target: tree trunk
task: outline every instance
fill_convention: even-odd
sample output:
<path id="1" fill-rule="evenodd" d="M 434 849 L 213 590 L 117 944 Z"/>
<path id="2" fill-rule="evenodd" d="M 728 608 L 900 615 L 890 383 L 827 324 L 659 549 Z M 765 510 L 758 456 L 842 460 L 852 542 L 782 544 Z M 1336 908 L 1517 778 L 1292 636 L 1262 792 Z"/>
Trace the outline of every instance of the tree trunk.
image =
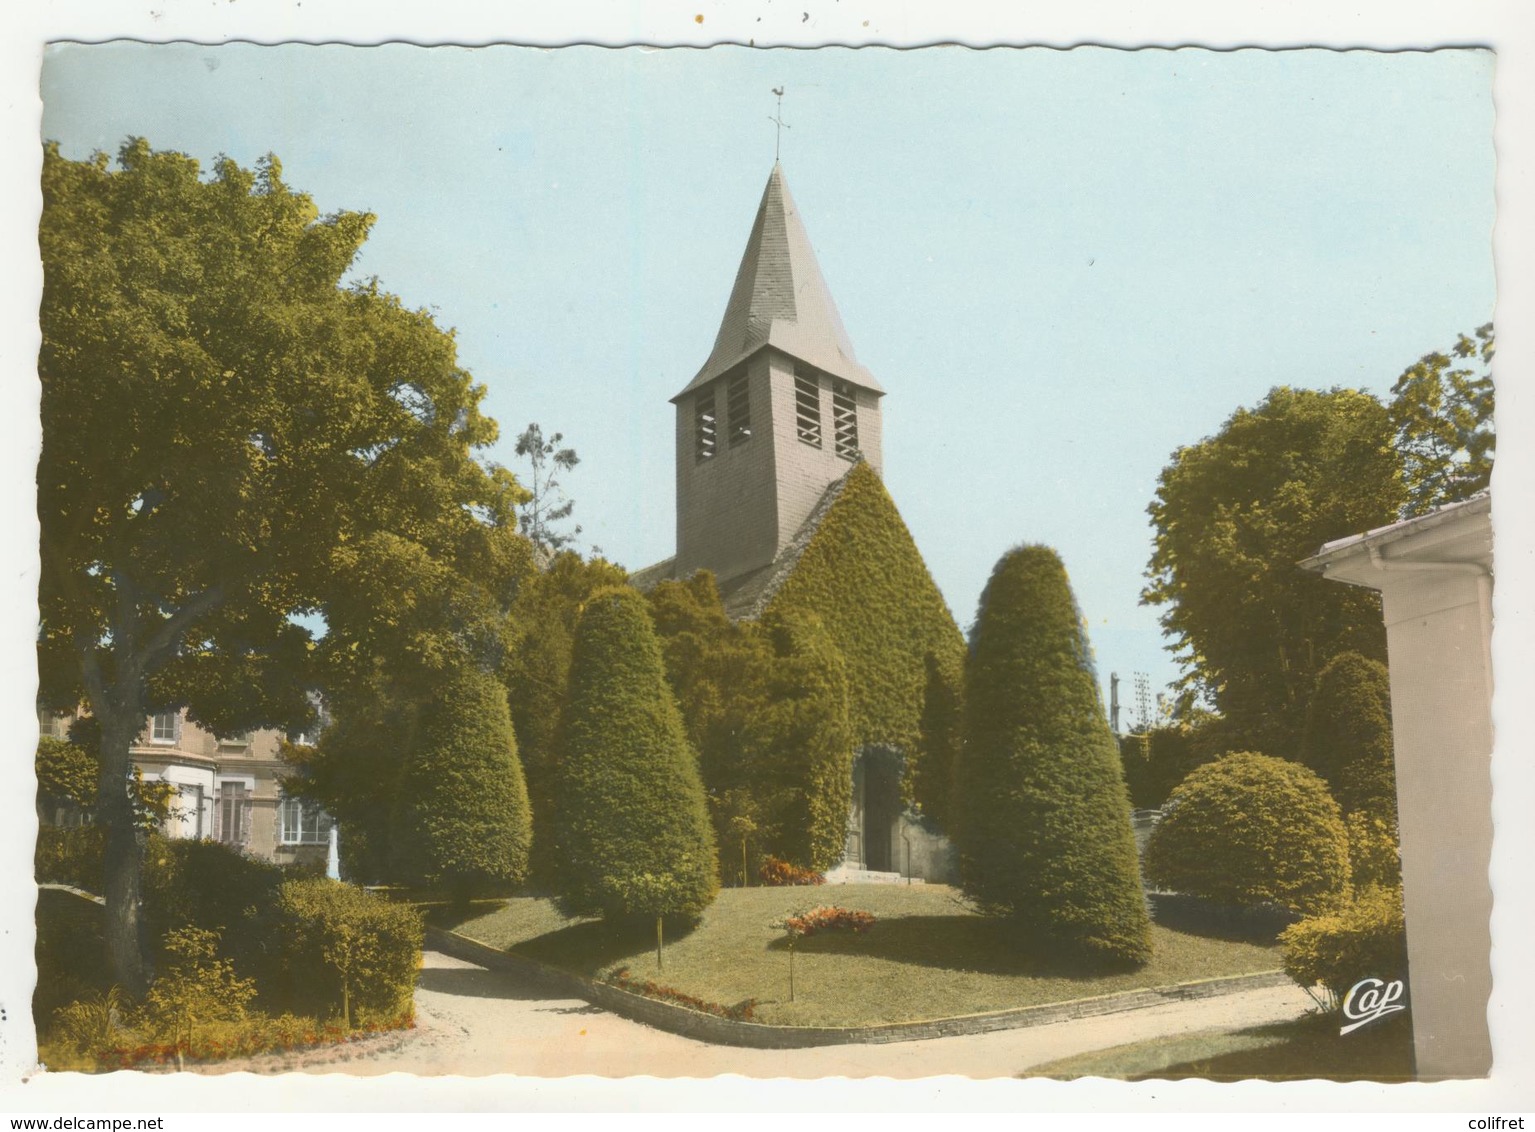
<path id="1" fill-rule="evenodd" d="M 103 881 L 105 904 L 105 932 L 114 980 L 135 998 L 142 998 L 152 979 L 142 937 L 141 894 L 145 837 L 137 827 L 130 792 L 132 770 L 130 748 L 143 722 L 136 712 L 118 710 L 99 717 L 101 725 L 98 818 L 105 831 Z"/>

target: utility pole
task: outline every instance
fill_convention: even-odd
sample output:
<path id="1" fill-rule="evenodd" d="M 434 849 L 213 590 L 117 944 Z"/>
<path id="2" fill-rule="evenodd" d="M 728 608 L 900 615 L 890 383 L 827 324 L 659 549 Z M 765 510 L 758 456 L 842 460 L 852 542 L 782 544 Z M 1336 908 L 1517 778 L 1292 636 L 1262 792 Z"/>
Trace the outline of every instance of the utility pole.
<path id="1" fill-rule="evenodd" d="M 1119 685 L 1120 681 L 1117 673 L 1110 672 L 1110 719 L 1111 729 L 1116 736 L 1120 735 L 1119 715 L 1120 711 L 1119 696 Z"/>

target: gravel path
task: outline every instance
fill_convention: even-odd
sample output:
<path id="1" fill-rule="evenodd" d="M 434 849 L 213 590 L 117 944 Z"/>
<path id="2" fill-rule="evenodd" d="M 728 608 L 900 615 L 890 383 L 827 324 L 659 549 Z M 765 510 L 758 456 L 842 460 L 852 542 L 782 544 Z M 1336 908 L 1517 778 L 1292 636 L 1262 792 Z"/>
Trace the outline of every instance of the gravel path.
<path id="1" fill-rule="evenodd" d="M 219 1066 L 224 1071 L 378 1074 L 386 1073 L 548 1076 L 583 1074 L 602 1076 L 706 1077 L 729 1072 L 754 1077 L 812 1078 L 826 1076 L 911 1078 L 944 1075 L 980 1077 L 1013 1076 L 1034 1065 L 1129 1042 L 1214 1028 L 1234 1028 L 1297 1018 L 1312 1004 L 1302 989 L 1284 985 L 1104 1016 L 986 1034 L 877 1045 L 855 1045 L 776 1051 L 710 1045 L 639 1024 L 577 999 L 549 1000 L 523 987 L 511 976 L 428 950 L 417 990 L 417 1028 L 413 1031 L 369 1037 L 347 1045 L 301 1054 L 273 1055 Z"/>

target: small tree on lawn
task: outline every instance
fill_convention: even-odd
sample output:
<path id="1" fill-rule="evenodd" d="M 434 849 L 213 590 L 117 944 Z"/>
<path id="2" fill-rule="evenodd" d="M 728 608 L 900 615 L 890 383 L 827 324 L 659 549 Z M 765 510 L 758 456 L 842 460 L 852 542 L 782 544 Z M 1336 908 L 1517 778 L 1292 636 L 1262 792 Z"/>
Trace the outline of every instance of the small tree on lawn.
<path id="1" fill-rule="evenodd" d="M 965 889 L 982 905 L 1016 919 L 1043 946 L 1082 956 L 1140 964 L 1150 956 L 1149 922 L 1141 889 L 1128 800 L 1117 749 L 1103 712 L 1082 623 L 1063 566 L 1053 549 L 1026 545 L 1000 559 L 981 598 L 966 669 L 964 746 L 958 768 L 961 866 Z"/>
<path id="2" fill-rule="evenodd" d="M 1341 812 L 1318 775 L 1298 763 L 1252 753 L 1234 753 L 1196 770 L 1175 789 L 1147 847 L 1146 868 L 1148 879 L 1171 890 L 1230 905 L 1276 904 L 1304 915 L 1331 910 L 1345 894 L 1349 875 L 1348 841 Z"/>
<path id="3" fill-rule="evenodd" d="M 1301 760 L 1325 780 L 1345 813 L 1363 812 L 1394 827 L 1397 814 L 1389 678 L 1386 665 L 1353 652 L 1339 654 L 1320 671 L 1308 709 Z"/>
<path id="4" fill-rule="evenodd" d="M 577 626 L 566 707 L 561 724 L 560 756 L 555 767 L 555 851 L 560 902 L 569 914 L 599 914 L 609 919 L 696 918 L 710 904 L 719 889 L 716 847 L 695 755 L 684 737 L 681 719 L 667 684 L 660 650 L 644 597 L 631 589 L 611 588 L 591 597 Z"/>
<path id="5" fill-rule="evenodd" d="M 467 667 L 449 673 L 438 688 L 437 698 L 421 708 L 416 748 L 408 756 L 397 795 L 398 830 L 394 847 L 399 875 L 410 883 L 445 886 L 461 901 L 476 891 L 518 885 L 526 875 L 531 833 L 531 820 L 525 783 L 518 759 L 504 690 L 491 675 Z"/>

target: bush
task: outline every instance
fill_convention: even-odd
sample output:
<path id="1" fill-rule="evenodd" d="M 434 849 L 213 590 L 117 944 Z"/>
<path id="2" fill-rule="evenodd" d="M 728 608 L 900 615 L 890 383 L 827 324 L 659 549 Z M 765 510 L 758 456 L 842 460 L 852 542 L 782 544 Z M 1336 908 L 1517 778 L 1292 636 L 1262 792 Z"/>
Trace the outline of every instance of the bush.
<path id="1" fill-rule="evenodd" d="M 1319 913 L 1335 906 L 1345 893 L 1349 876 L 1348 842 L 1339 808 L 1320 778 L 1301 764 L 1252 753 L 1234 753 L 1196 770 L 1175 789 L 1148 844 L 1145 863 L 1147 877 L 1159 886 L 1221 903 L 1248 906 L 1273 903 L 1301 914 Z"/>
<path id="2" fill-rule="evenodd" d="M 382 900 L 360 889 L 322 878 L 287 881 L 282 887 L 279 900 L 282 978 L 278 996 L 283 1003 L 312 1012 L 338 1013 L 348 1028 L 398 1024 L 412 1018 L 414 986 L 421 959 L 423 928 L 415 908 Z"/>
<path id="3" fill-rule="evenodd" d="M 824 874 L 811 870 L 800 868 L 788 862 L 769 856 L 763 862 L 759 869 L 759 878 L 764 886 L 806 886 L 823 885 L 825 881 Z"/>
<path id="4" fill-rule="evenodd" d="M 1393 826 L 1384 820 L 1356 810 L 1345 818 L 1351 869 L 1351 884 L 1359 889 L 1371 886 L 1399 887 L 1401 883 L 1400 854 L 1396 831 Z"/>
<path id="5" fill-rule="evenodd" d="M 1308 707 L 1300 758 L 1327 782 L 1344 812 L 1363 811 L 1394 826 L 1397 816 L 1389 677 L 1386 665 L 1353 652 L 1345 652 L 1332 659 L 1319 673 Z"/>
<path id="6" fill-rule="evenodd" d="M 983 594 L 971 638 L 965 690 L 965 740 L 958 769 L 959 845 L 963 887 L 983 907 L 1010 916 L 1045 949 L 1118 963 L 1144 963 L 1150 956 L 1149 920 L 1140 883 L 1138 859 L 1121 765 L 1102 707 L 1081 618 L 1059 557 L 1047 547 L 1033 546 L 1012 550 L 998 562 Z"/>
<path id="7" fill-rule="evenodd" d="M 1287 928 L 1280 936 L 1284 969 L 1301 987 L 1310 988 L 1320 985 L 1329 993 L 1331 1007 L 1338 1007 L 1347 991 L 1364 977 L 1385 980 L 1406 979 L 1407 959 L 1404 916 L 1400 888 L 1373 885 L 1357 894 L 1352 902 L 1336 911 L 1306 919 Z"/>
<path id="8" fill-rule="evenodd" d="M 503 890 L 520 884 L 526 877 L 531 836 L 531 816 L 525 782 L 517 754 L 505 691 L 493 676 L 470 668 L 450 674 L 438 687 L 436 697 L 422 706 L 418 735 L 399 782 L 396 830 L 393 842 L 398 877 L 411 885 L 443 886 L 463 901 L 476 892 Z"/>
<path id="9" fill-rule="evenodd" d="M 279 866 L 243 855 L 235 849 L 212 841 L 171 839 L 151 835 L 147 842 L 143 880 L 143 902 L 145 929 L 151 939 L 163 940 L 169 931 L 187 926 L 213 931 L 222 936 L 224 949 L 241 971 L 256 977 L 264 992 L 277 961 L 273 945 L 276 933 L 272 922 L 283 873 Z"/>
<path id="10" fill-rule="evenodd" d="M 93 893 L 100 893 L 103 888 L 103 861 L 105 834 L 101 827 L 83 826 L 69 829 L 46 826 L 39 826 L 34 857 L 34 871 L 37 882 L 65 884 Z"/>
<path id="11" fill-rule="evenodd" d="M 151 985 L 139 1013 L 145 1027 L 162 1041 L 167 1038 L 179 1055 L 186 1052 L 191 1046 L 198 1026 L 212 1022 L 240 1022 L 246 1017 L 246 1006 L 256 994 L 254 981 L 238 976 L 231 960 L 219 957 L 219 933 L 195 927 L 179 927 L 167 932 L 160 947 L 166 961 Z"/>
<path id="12" fill-rule="evenodd" d="M 560 901 L 567 914 L 600 914 L 606 917 L 697 917 L 710 904 L 719 888 L 715 840 L 694 753 L 684 737 L 682 722 L 666 680 L 661 654 L 645 600 L 634 590 L 612 588 L 591 597 L 577 627 L 556 775 L 557 822 L 554 831 Z"/>

